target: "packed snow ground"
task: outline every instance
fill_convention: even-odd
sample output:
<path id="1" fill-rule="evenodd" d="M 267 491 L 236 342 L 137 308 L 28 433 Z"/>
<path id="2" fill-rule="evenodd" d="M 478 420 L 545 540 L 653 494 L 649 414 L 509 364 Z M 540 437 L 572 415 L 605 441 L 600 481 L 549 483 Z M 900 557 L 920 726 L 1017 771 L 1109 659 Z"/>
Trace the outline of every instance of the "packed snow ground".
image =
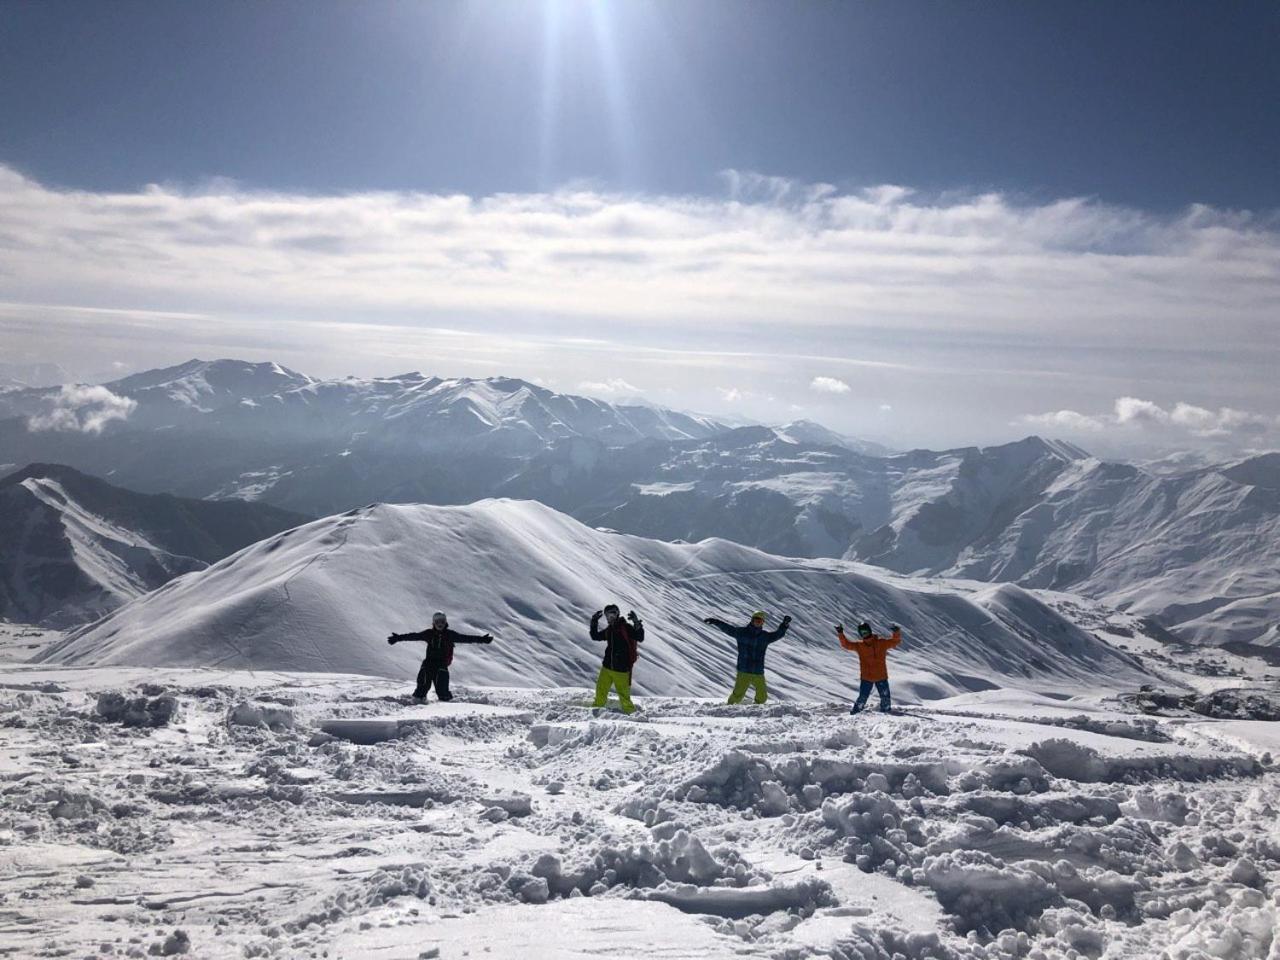
<path id="1" fill-rule="evenodd" d="M 1280 958 L 1280 776 L 1276 724 L 1128 713 L 1105 689 L 1068 696 L 994 689 L 908 708 L 906 716 L 846 715 L 846 703 L 779 700 L 759 708 L 691 698 L 643 698 L 635 718 L 584 709 L 585 690 L 469 689 L 467 662 L 454 665 L 460 700 L 419 706 L 402 702 L 410 682 L 327 674 L 11 664 L 0 668 L 0 948 L 13 956 L 422 957 L 905 958 Z"/>

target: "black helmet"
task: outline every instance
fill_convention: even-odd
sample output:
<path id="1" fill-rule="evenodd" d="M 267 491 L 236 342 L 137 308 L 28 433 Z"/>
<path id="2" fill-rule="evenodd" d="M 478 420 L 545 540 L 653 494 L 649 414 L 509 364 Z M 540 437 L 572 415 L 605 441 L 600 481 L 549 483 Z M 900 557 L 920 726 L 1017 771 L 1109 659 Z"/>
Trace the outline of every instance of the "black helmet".
<path id="1" fill-rule="evenodd" d="M 860 637 L 866 638 L 869 637 L 874 633 L 869 623 L 864 622 L 857 625 L 857 631 Z"/>

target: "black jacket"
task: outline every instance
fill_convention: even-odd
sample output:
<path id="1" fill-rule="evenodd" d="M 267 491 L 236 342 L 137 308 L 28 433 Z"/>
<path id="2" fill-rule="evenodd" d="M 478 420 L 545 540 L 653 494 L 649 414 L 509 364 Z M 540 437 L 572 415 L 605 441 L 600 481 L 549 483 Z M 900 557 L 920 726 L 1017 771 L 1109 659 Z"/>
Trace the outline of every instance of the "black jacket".
<path id="1" fill-rule="evenodd" d="M 392 634 L 389 640 L 393 643 L 408 641 L 422 641 L 426 643 L 425 660 L 429 660 L 446 667 L 452 663 L 455 644 L 464 644 L 487 643 L 492 641 L 481 635 L 469 635 L 461 634 L 447 627 L 440 631 L 433 627 L 419 632 L 400 634 Z"/>
<path id="2" fill-rule="evenodd" d="M 608 670 L 630 673 L 638 656 L 636 645 L 644 640 L 644 629 L 642 624 L 634 625 L 627 623 L 620 617 L 602 630 L 598 629 L 599 615 L 594 615 L 590 621 L 590 636 L 593 641 L 604 641 L 606 645 L 602 665 Z"/>

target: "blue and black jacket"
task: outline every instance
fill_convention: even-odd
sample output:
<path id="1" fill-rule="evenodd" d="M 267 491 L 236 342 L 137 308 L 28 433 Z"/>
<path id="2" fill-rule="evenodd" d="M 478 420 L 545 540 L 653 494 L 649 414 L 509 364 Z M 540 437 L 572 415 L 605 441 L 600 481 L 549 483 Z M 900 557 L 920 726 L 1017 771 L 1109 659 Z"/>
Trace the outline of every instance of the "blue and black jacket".
<path id="1" fill-rule="evenodd" d="M 784 636 L 789 628 L 789 621 L 784 621 L 775 631 L 767 631 L 750 623 L 744 626 L 734 626 L 715 618 L 711 618 L 705 622 L 737 640 L 737 669 L 738 673 L 760 674 L 764 673 L 764 662 L 768 645 Z"/>

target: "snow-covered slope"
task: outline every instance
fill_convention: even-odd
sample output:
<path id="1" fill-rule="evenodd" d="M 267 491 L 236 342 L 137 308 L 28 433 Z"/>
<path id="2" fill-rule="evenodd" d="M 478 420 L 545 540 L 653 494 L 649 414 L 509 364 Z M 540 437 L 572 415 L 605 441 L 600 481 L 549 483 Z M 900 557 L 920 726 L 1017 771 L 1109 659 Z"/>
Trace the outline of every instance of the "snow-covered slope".
<path id="1" fill-rule="evenodd" d="M 184 573 L 200 569 L 256 540 L 307 520 L 303 517 L 260 504 L 192 501 L 160 495 L 140 495 L 58 465 L 35 464 L 0 480 L 0 620 L 68 626 L 92 620 Z"/>
<path id="2" fill-rule="evenodd" d="M 809 445 L 830 445 L 843 447 L 858 453 L 870 456 L 886 456 L 892 452 L 888 447 L 870 440 L 848 436 L 837 432 L 811 420 L 801 419 L 788 422 L 772 428 L 779 438 L 790 443 Z"/>
<path id="3" fill-rule="evenodd" d="M 721 692 L 734 671 L 733 643 L 699 621 L 710 614 L 744 622 L 755 607 L 795 617 L 793 631 L 770 650 L 769 673 L 774 688 L 791 696 L 846 695 L 858 672 L 854 657 L 837 647 L 832 624 L 868 618 L 882 627 L 900 622 L 908 639 L 895 655 L 894 674 L 900 691 L 929 698 L 1006 684 L 1053 691 L 1108 683 L 1127 687 L 1149 678 L 1138 665 L 1015 586 L 954 585 L 881 579 L 843 561 L 787 560 L 725 541 L 673 544 L 602 533 L 537 503 L 493 500 L 462 507 L 376 505 L 305 525 L 254 545 L 204 571 L 181 578 L 69 637 L 43 655 L 46 661 L 78 665 L 133 664 L 350 672 L 410 678 L 421 650 L 385 644 L 386 634 L 423 628 L 436 608 L 445 610 L 458 630 L 491 632 L 500 639 L 493 646 L 460 648 L 455 672 L 464 683 L 554 687 L 592 680 L 602 651 L 587 638 L 589 614 L 611 600 L 644 616 L 649 634 L 635 676 L 639 691 L 702 695 Z"/>
<path id="4" fill-rule="evenodd" d="M 1276 625 L 1280 617 L 1280 455 L 1270 454 L 1229 466 L 1200 467 L 1178 474 L 1154 475 L 1132 465 L 1073 458 L 1055 462 L 1046 456 L 1008 465 L 1004 473 L 991 476 L 967 462 L 937 478 L 937 486 L 896 512 L 894 520 L 856 545 L 849 555 L 897 570 L 997 581 L 1082 593 L 1159 620 L 1186 640 L 1209 644 L 1280 642 Z"/>

